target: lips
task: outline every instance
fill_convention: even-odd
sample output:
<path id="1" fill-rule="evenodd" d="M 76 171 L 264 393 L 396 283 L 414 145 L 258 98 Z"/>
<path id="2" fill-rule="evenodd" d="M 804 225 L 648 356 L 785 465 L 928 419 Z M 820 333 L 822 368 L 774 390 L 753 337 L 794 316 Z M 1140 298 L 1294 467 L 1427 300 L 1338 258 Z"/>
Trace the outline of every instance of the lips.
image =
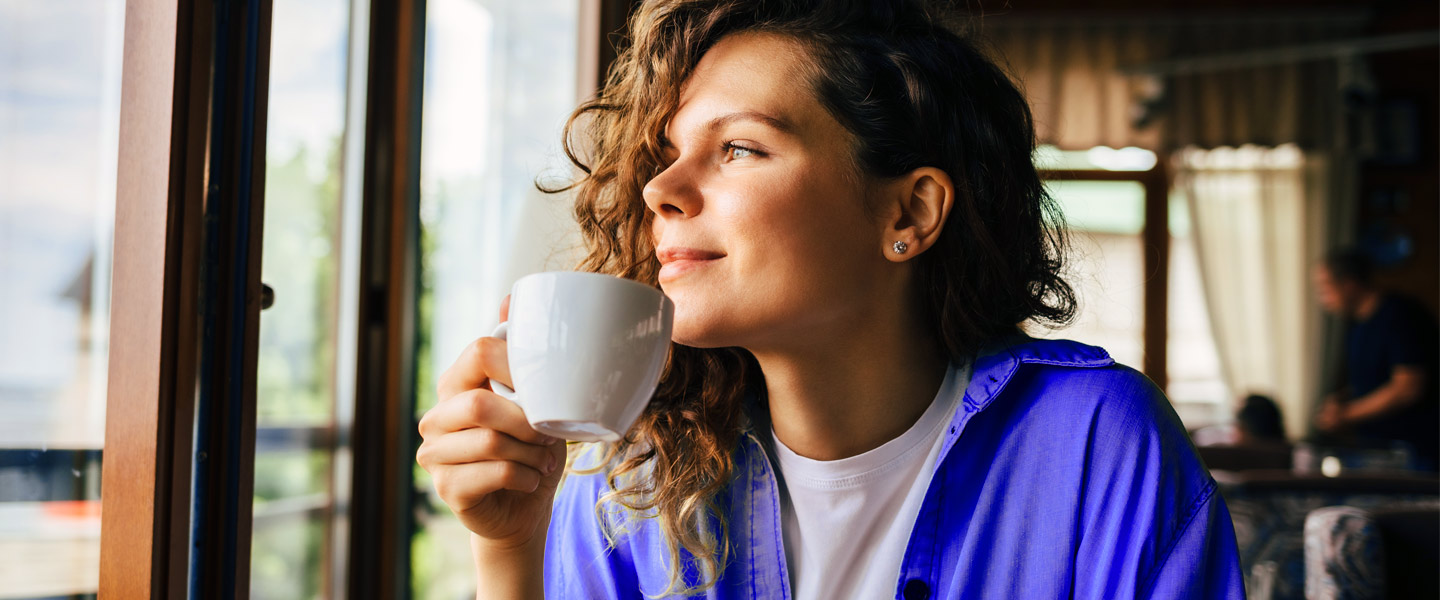
<path id="1" fill-rule="evenodd" d="M 658 275 L 660 281 L 672 280 L 694 270 L 708 265 L 725 256 L 723 253 L 707 250 L 683 247 L 666 247 L 666 248 L 657 249 L 656 256 L 663 265 Z"/>
<path id="2" fill-rule="evenodd" d="M 720 258 L 726 255 L 722 253 L 713 251 L 681 247 L 669 247 L 656 250 L 657 257 L 662 264 L 668 264 L 672 262 L 683 260 L 710 260 Z"/>

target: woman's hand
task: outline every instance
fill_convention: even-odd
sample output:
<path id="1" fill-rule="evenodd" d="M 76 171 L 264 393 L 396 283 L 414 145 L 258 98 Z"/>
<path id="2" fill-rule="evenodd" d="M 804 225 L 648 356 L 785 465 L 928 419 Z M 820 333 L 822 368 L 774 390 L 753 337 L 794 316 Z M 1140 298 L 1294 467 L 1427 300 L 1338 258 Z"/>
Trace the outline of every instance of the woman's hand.
<path id="1" fill-rule="evenodd" d="M 518 549 L 544 537 L 555 492 L 565 467 L 566 444 L 533 431 L 520 407 L 490 390 L 490 379 L 510 385 L 506 341 L 485 336 L 470 344 L 440 377 L 437 387 L 439 403 L 422 417 L 418 429 L 424 440 L 417 453 L 417 461 L 432 477 L 437 493 L 468 529 L 478 535 L 478 542 L 496 550 Z M 501 321 L 508 319 L 509 296 L 501 306 Z"/>

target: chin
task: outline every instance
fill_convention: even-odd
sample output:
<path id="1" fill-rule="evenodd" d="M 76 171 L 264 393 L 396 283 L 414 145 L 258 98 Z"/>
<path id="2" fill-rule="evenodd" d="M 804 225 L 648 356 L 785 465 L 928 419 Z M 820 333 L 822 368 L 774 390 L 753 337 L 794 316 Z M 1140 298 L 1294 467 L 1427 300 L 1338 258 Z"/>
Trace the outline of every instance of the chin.
<path id="1" fill-rule="evenodd" d="M 737 345 L 735 332 L 725 325 L 729 323 L 713 310 L 707 309 L 694 310 L 694 305 L 685 305 L 677 302 L 672 334 L 672 342 L 696 348 L 717 348 Z"/>
<path id="2" fill-rule="evenodd" d="M 726 344 L 721 340 L 722 336 L 717 336 L 713 330 L 687 323 L 683 325 L 678 318 L 672 332 L 672 341 L 679 344 L 696 348 L 716 348 L 728 346 L 734 344 Z"/>

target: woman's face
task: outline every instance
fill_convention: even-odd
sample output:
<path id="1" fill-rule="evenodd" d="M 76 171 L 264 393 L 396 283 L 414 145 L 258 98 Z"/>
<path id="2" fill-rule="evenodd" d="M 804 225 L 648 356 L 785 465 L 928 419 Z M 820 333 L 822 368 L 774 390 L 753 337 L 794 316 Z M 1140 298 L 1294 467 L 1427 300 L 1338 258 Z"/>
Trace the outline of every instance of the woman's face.
<path id="1" fill-rule="evenodd" d="M 866 193 L 881 193 L 882 187 L 854 170 L 849 133 L 820 105 L 803 74 L 804 49 L 790 39 L 771 34 L 737 34 L 725 37 L 705 54 L 684 86 L 678 107 L 665 132 L 669 164 L 643 188 L 643 197 L 653 216 L 652 234 L 662 266 L 658 283 L 677 305 L 674 341 L 697 347 L 741 346 L 755 350 L 819 343 L 853 324 L 879 302 L 895 302 L 895 265 L 885 258 L 884 226 L 866 212 Z"/>

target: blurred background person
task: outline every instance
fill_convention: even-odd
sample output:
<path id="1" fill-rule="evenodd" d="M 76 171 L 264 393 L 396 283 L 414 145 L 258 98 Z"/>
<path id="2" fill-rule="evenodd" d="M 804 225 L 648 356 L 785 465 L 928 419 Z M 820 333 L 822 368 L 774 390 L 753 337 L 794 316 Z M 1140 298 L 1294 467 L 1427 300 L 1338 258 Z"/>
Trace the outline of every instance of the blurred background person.
<path id="1" fill-rule="evenodd" d="M 1374 284 L 1372 260 L 1358 249 L 1343 248 L 1332 251 L 1314 270 L 1313 277 L 1320 305 L 1328 312 L 1346 320 L 1344 386 L 1327 395 L 1313 421 L 1319 431 L 1364 445 L 1391 445 L 1397 441 L 1409 444 L 1417 468 L 1435 471 L 1440 450 L 1440 398 L 1436 384 L 1437 345 L 1440 341 L 1435 320 L 1422 306 L 1408 298 L 1383 291 Z"/>
<path id="2" fill-rule="evenodd" d="M 1202 427 L 1191 432 L 1192 441 L 1198 447 L 1253 445 L 1283 445 L 1288 443 L 1280 410 L 1272 398 L 1261 394 L 1249 394 L 1240 402 L 1233 421 Z"/>
<path id="3" fill-rule="evenodd" d="M 1280 410 L 1272 398 L 1260 394 L 1250 394 L 1244 400 L 1242 406 L 1236 415 L 1237 444 L 1283 444 L 1288 443 Z"/>

